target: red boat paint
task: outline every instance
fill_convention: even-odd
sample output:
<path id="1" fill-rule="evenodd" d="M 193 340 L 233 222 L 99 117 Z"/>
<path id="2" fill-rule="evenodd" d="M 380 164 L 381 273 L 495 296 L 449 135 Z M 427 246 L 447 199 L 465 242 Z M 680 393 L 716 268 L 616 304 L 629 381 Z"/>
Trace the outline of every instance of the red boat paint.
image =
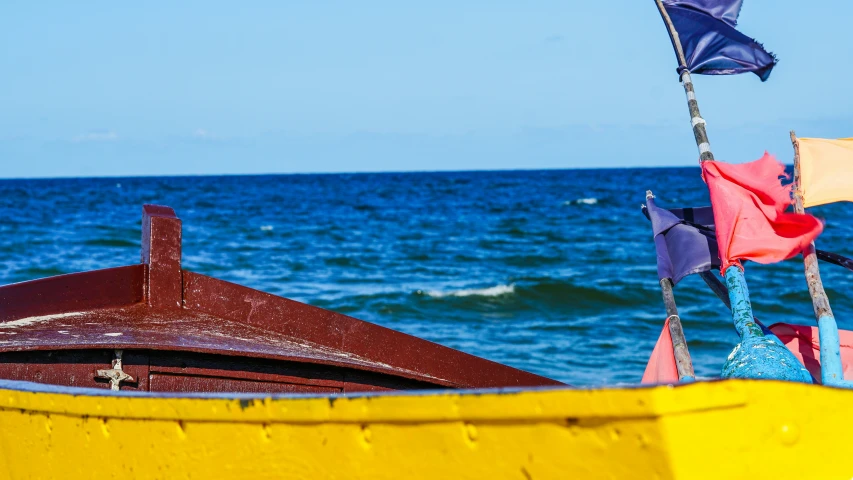
<path id="1" fill-rule="evenodd" d="M 98 373 L 120 370 L 133 378 L 117 382 L 120 389 L 177 392 L 286 392 L 329 393 L 402 389 L 523 387 L 557 385 L 562 383 L 490 361 L 347 316 L 181 269 L 181 222 L 170 207 L 146 204 L 143 208 L 141 264 L 47 278 L 0 287 L 0 378 L 33 381 L 58 385 L 109 388 L 110 379 Z M 114 368 L 120 354 L 120 369 Z"/>

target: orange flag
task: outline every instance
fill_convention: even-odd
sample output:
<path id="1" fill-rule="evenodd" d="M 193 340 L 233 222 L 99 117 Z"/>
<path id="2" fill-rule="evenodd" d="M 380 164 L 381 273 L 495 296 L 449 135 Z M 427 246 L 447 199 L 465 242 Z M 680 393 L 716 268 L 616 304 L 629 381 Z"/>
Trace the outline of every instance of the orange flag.
<path id="1" fill-rule="evenodd" d="M 744 164 L 731 164 L 713 161 L 702 162 L 703 175 L 708 185 L 713 209 L 722 273 L 731 265 L 740 265 L 740 260 L 749 260 L 764 264 L 777 262 L 795 256 L 813 241 L 823 230 L 823 224 L 813 216 L 783 212 L 791 203 L 790 186 L 782 186 L 779 178 L 785 176 L 784 166 L 766 152 L 762 159 Z"/>
<path id="2" fill-rule="evenodd" d="M 806 208 L 818 205 L 842 201 L 853 201 L 853 139 L 849 138 L 836 140 L 813 138 L 799 138 L 800 166 L 800 189 L 803 193 L 803 203 Z"/>

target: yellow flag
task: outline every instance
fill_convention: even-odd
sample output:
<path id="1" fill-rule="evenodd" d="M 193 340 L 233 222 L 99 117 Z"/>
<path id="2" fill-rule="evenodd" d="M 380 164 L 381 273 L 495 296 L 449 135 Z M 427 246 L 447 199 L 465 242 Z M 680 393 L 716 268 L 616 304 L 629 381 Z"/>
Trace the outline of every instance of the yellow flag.
<path id="1" fill-rule="evenodd" d="M 804 208 L 841 201 L 853 201 L 853 138 L 835 139 L 799 138 L 800 166 L 800 187 L 803 197 Z"/>

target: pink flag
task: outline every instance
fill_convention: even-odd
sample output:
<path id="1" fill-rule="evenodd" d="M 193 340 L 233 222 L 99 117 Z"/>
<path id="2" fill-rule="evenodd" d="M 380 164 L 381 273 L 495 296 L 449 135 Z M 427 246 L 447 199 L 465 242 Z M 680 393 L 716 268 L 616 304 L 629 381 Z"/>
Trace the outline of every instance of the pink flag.
<path id="1" fill-rule="evenodd" d="M 641 383 L 646 384 L 669 383 L 677 383 L 679 380 L 675 357 L 673 351 L 673 345 L 669 327 L 669 317 L 665 322 L 663 329 L 655 346 L 648 362 L 642 378 Z"/>
<path id="2" fill-rule="evenodd" d="M 784 166 L 771 155 L 766 153 L 761 159 L 745 164 L 731 164 L 713 161 L 702 162 L 703 175 L 708 185 L 713 209 L 722 273 L 731 265 L 740 265 L 740 260 L 748 260 L 765 264 L 778 262 L 797 255 L 823 231 L 823 225 L 819 220 L 808 214 L 802 215 L 783 212 L 791 203 L 790 186 L 782 186 L 779 178 L 785 176 Z"/>

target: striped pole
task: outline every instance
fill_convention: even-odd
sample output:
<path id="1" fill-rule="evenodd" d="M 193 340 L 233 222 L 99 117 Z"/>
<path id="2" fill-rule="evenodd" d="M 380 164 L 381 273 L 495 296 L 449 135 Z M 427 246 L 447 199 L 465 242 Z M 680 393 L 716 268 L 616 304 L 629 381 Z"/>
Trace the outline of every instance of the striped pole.
<path id="1" fill-rule="evenodd" d="M 844 381 L 840 352 L 840 343 L 837 324 L 831 309 L 830 304 L 822 283 L 814 243 L 813 241 L 803 252 L 804 268 L 807 283 L 819 329 L 821 376 L 821 380 L 824 385 L 853 387 L 853 382 Z M 792 129 L 790 136 L 794 151 L 794 209 L 797 214 L 804 214 L 804 205 L 803 194 L 800 188 L 800 163 L 799 144 L 795 133 Z"/>
<path id="2" fill-rule="evenodd" d="M 809 373 L 789 350 L 771 339 L 755 324 L 747 286 L 743 272 L 738 266 L 732 266 L 726 269 L 725 274 L 732 311 L 732 318 L 741 341 L 728 357 L 723 367 L 721 376 L 725 378 L 768 378 L 812 383 L 812 379 Z M 685 57 L 678 34 L 661 0 L 654 0 L 666 25 L 679 61 L 680 80 L 684 88 L 691 119 L 692 128 L 700 157 L 700 163 L 714 158 L 706 132 L 706 122 L 701 116 Z"/>
<path id="3" fill-rule="evenodd" d="M 691 77 L 687 67 L 686 58 L 683 51 L 678 33 L 665 9 L 661 0 L 655 0 L 669 32 L 679 61 L 680 80 L 684 88 L 691 119 L 691 123 L 695 139 L 700 155 L 700 162 L 708 160 L 714 160 L 710 145 L 705 128 L 706 123 L 700 113 Z"/>
<path id="4" fill-rule="evenodd" d="M 684 63 L 682 65 L 681 81 L 687 97 L 687 101 L 691 119 L 691 123 L 695 139 L 700 155 L 700 162 L 714 159 L 705 127 L 706 123 L 700 113 L 691 77 Z"/>

